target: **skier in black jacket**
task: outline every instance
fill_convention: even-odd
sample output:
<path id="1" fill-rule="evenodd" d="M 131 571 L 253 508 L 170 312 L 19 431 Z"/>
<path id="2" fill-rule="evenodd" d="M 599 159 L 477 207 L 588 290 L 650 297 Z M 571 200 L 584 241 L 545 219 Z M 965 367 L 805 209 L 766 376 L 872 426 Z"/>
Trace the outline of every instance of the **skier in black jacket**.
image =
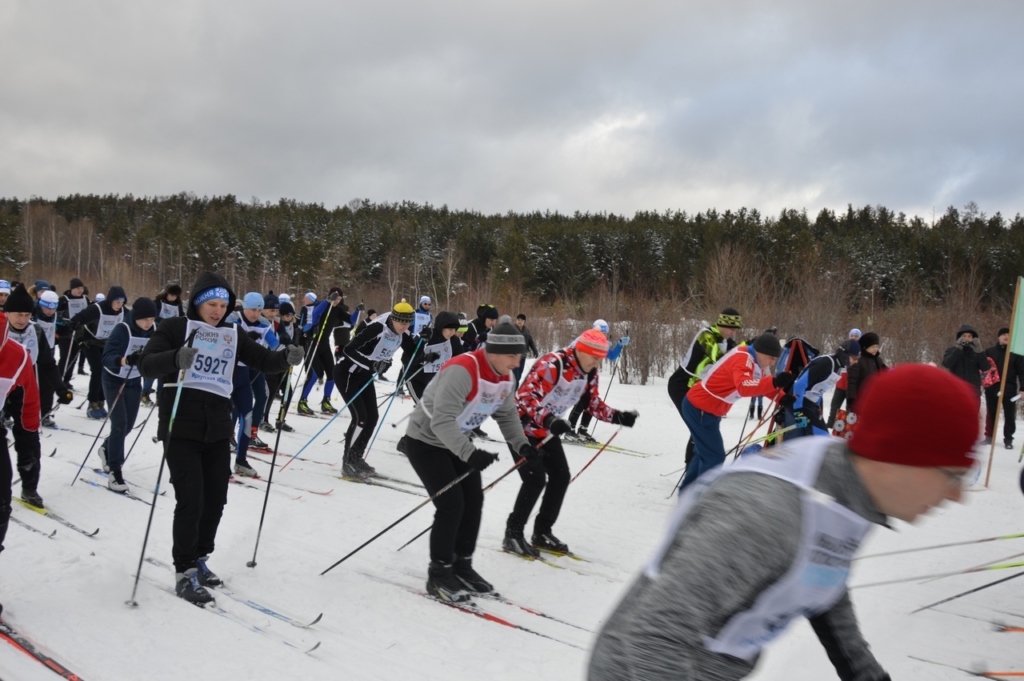
<path id="1" fill-rule="evenodd" d="M 1006 369 L 1004 399 L 1003 397 L 1002 413 L 1004 421 L 1004 445 L 1006 449 L 1013 449 L 1013 439 L 1016 427 L 1015 420 L 1017 403 L 1010 400 L 1017 394 L 1024 396 L 1024 357 L 1011 352 L 1009 363 Z M 991 444 L 995 414 L 1001 382 L 998 382 L 984 389 L 986 408 L 985 444 Z M 993 360 L 999 373 L 1003 372 L 1009 338 L 1009 329 L 1005 327 L 999 330 L 996 345 L 986 350 L 985 355 Z"/>
<path id="2" fill-rule="evenodd" d="M 263 347 L 226 321 L 228 311 L 234 308 L 235 296 L 221 275 L 204 271 L 193 284 L 186 315 L 165 320 L 144 348 L 138 366 L 141 376 L 162 379 L 163 389 L 158 403 L 159 415 L 158 438 L 166 441 L 179 378 L 184 381 L 169 441 L 165 443 L 166 459 L 175 493 L 172 554 L 176 573 L 176 593 L 193 604 L 212 602 L 213 598 L 205 587 L 223 584 L 205 563 L 214 549 L 215 538 L 226 500 L 230 468 L 230 440 L 233 429 L 231 414 L 232 381 L 237 359 L 260 371 L 279 372 L 302 363 L 302 350 L 292 346 L 283 351 L 272 351 Z"/>
<path id="3" fill-rule="evenodd" d="M 90 380 L 88 394 L 90 407 L 87 413 L 88 418 L 101 419 L 107 417 L 101 380 L 103 371 L 102 364 L 102 353 L 107 339 L 115 326 L 123 321 L 126 295 L 121 286 L 111 286 L 105 300 L 91 305 L 71 318 L 69 323 L 73 327 L 85 327 L 85 349 L 90 368 Z"/>
<path id="4" fill-rule="evenodd" d="M 70 286 L 59 299 L 57 313 L 58 320 L 57 341 L 60 348 L 60 369 L 63 381 L 69 383 L 74 372 L 75 361 L 81 351 L 81 337 L 69 323 L 70 319 L 85 309 L 91 304 L 85 293 L 85 285 L 78 277 L 70 279 Z"/>
<path id="5" fill-rule="evenodd" d="M 417 401 L 421 399 L 428 385 L 445 363 L 455 355 L 452 339 L 460 323 L 458 316 L 452 312 L 444 311 L 438 314 L 428 338 L 424 338 L 418 350 L 408 364 L 408 381 Z"/>
<path id="6" fill-rule="evenodd" d="M 970 324 L 964 324 L 958 330 L 956 336 L 956 344 L 946 349 L 943 359 L 943 366 L 954 375 L 968 382 L 980 395 L 981 381 L 981 375 L 988 371 L 989 365 L 985 354 L 982 348 L 978 332 Z"/>

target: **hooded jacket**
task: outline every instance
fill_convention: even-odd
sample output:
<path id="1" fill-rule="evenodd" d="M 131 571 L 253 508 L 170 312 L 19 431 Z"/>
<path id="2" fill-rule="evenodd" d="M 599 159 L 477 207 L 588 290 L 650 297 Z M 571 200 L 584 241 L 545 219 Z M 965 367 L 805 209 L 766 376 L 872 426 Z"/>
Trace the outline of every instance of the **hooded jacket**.
<path id="1" fill-rule="evenodd" d="M 460 318 L 455 313 L 443 311 L 438 314 L 432 327 L 430 337 L 424 339 L 409 365 L 408 372 L 411 377 L 410 382 L 424 389 L 436 375 L 439 370 L 430 371 L 433 361 L 424 369 L 424 356 L 429 352 L 438 352 L 443 360 L 446 353 L 444 346 L 447 345 L 449 359 L 457 355 L 455 342 L 457 338 L 453 335 L 451 339 L 445 339 L 443 333 L 444 328 L 458 328 Z"/>
<path id="2" fill-rule="evenodd" d="M 105 345 L 106 339 L 95 338 L 97 332 L 101 315 L 124 317 L 125 304 L 116 312 L 112 306 L 114 299 L 120 298 L 127 302 L 127 297 L 122 287 L 113 285 L 109 290 L 106 299 L 102 302 L 90 304 L 86 309 L 71 318 L 71 327 L 84 327 L 86 332 L 86 339 L 89 344 L 101 346 Z"/>
<path id="3" fill-rule="evenodd" d="M 856 363 L 851 364 L 847 373 L 847 407 L 849 411 L 856 412 L 855 402 L 869 379 L 875 374 L 888 368 L 878 351 L 873 357 L 865 350 L 868 345 L 864 347 Z"/>
<path id="4" fill-rule="evenodd" d="M 162 379 L 164 386 L 159 402 L 159 415 L 158 438 L 165 440 L 180 372 L 177 362 L 177 352 L 186 342 L 186 330 L 189 320 L 201 320 L 191 299 L 187 308 L 186 316 L 167 319 L 161 324 L 143 350 L 138 366 L 139 373 L 145 378 Z M 175 420 L 173 438 L 212 443 L 228 439 L 232 436 L 231 400 L 200 389 L 183 388 Z M 242 333 L 238 333 L 235 340 L 236 348 L 235 357 L 248 366 L 268 374 L 283 373 L 289 367 L 285 353 L 269 351 Z M 228 311 L 234 308 L 236 297 L 225 279 L 218 274 L 203 272 L 190 289 L 193 295 L 213 287 L 223 287 L 229 291 Z M 219 327 L 231 326 L 226 314 Z M 234 374 L 233 365 L 226 374 Z"/>
<path id="5" fill-rule="evenodd" d="M 5 395 L 0 390 L 0 408 L 4 409 L 15 421 L 14 430 L 15 447 L 20 459 L 38 461 L 39 449 L 40 404 L 38 386 L 30 357 L 27 350 L 8 336 L 9 323 L 4 313 L 0 312 L 0 378 L 13 380 L 13 384 Z M 0 437 L 6 437 L 6 430 L 0 422 Z M 38 467 L 34 477 L 38 480 Z"/>
<path id="6" fill-rule="evenodd" d="M 971 325 L 965 324 L 958 329 L 956 336 L 957 343 L 945 350 L 942 365 L 954 375 L 966 381 L 976 389 L 980 391 L 982 374 L 988 371 L 989 367 L 988 359 L 982 350 L 978 333 Z M 971 344 L 965 345 L 959 342 L 964 333 L 970 333 L 974 336 L 974 340 Z M 1000 365 L 999 370 L 1003 370 Z"/>

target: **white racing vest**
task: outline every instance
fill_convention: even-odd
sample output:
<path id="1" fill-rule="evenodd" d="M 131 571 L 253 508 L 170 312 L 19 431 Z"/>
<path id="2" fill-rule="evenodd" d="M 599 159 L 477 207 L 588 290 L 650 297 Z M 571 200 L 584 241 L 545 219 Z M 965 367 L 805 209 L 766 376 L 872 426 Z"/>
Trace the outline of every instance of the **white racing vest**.
<path id="1" fill-rule="evenodd" d="M 383 327 L 383 331 L 379 337 L 377 344 L 367 358 L 371 362 L 390 360 L 401 345 L 402 335 L 394 332 L 387 326 L 386 321 L 390 313 L 387 313 L 378 317 L 374 322 L 379 322 Z"/>
<path id="2" fill-rule="evenodd" d="M 104 340 L 108 338 L 113 329 L 118 324 L 122 322 L 124 311 L 123 307 L 116 315 L 108 315 L 103 313 L 101 305 L 97 303 L 96 305 L 100 312 L 99 318 L 97 322 L 97 329 L 93 336 L 96 340 Z"/>
<path id="3" fill-rule="evenodd" d="M 841 373 L 835 370 L 835 363 L 830 356 L 826 356 L 832 365 L 833 369 L 832 373 L 824 380 L 806 390 L 803 397 L 804 401 L 817 404 L 825 393 L 833 389 L 841 377 Z"/>
<path id="4" fill-rule="evenodd" d="M 165 319 L 179 316 L 179 308 L 177 304 L 170 304 L 164 301 L 160 301 L 160 309 L 158 315 L 160 319 Z"/>
<path id="5" fill-rule="evenodd" d="M 248 335 L 251 331 L 256 333 L 260 336 L 253 340 L 264 348 L 269 348 L 269 343 L 266 338 L 267 334 L 272 330 L 272 325 L 261 325 L 259 318 L 255 324 L 250 324 L 246 318 L 240 313 L 237 323 L 240 333 Z M 247 366 L 239 359 L 237 362 L 238 366 Z"/>
<path id="6" fill-rule="evenodd" d="M 414 315 L 413 325 L 411 331 L 412 335 L 417 335 L 421 332 L 423 328 L 430 326 L 432 322 L 432 317 L 430 313 L 417 309 Z"/>
<path id="7" fill-rule="evenodd" d="M 37 363 L 40 349 L 38 335 L 33 323 L 31 323 L 22 331 L 18 331 L 10 326 L 8 330 L 9 338 L 17 342 L 26 349 L 34 367 Z"/>
<path id="8" fill-rule="evenodd" d="M 424 354 L 427 354 L 436 352 L 439 356 L 437 360 L 428 363 L 424 363 L 422 370 L 424 374 L 434 374 L 438 372 L 445 362 L 452 358 L 452 348 L 449 339 L 439 343 L 428 345 L 424 347 Z"/>
<path id="9" fill-rule="evenodd" d="M 541 410 L 545 410 L 561 419 L 579 400 L 587 385 L 587 374 L 582 374 L 572 381 L 567 381 L 564 377 L 564 369 L 561 357 L 558 357 L 558 379 L 552 391 L 546 395 L 540 403 Z"/>
<path id="10" fill-rule="evenodd" d="M 675 511 L 667 534 L 645 569 L 645 575 L 651 580 L 658 580 L 661 564 L 686 516 L 701 496 L 718 477 L 739 472 L 757 472 L 790 482 L 802 490 L 802 527 L 800 541 L 794 561 L 785 575 L 759 593 L 747 609 L 732 616 L 714 637 L 704 637 L 703 644 L 709 651 L 751 661 L 797 617 L 817 615 L 831 608 L 844 594 L 853 556 L 870 527 L 870 522 L 813 487 L 827 450 L 834 442 L 831 438 L 803 438 L 793 445 L 776 449 L 772 456 L 748 455 L 732 466 L 717 468 L 703 475 L 685 491 Z"/>
<path id="11" fill-rule="evenodd" d="M 497 383 L 486 381 L 480 374 L 479 362 L 474 354 L 468 354 L 474 363 L 475 373 L 476 394 L 466 405 L 456 419 L 457 424 L 462 432 L 466 433 L 480 426 L 496 411 L 500 408 L 507 398 L 515 389 L 515 383 L 511 376 L 501 377 Z"/>
<path id="12" fill-rule="evenodd" d="M 123 355 L 124 359 L 136 352 L 140 352 L 145 346 L 149 339 L 146 337 L 137 337 L 132 335 L 130 329 L 127 324 L 122 323 L 129 335 L 129 340 L 127 348 Z M 127 379 L 131 370 L 132 372 L 132 378 L 140 378 L 137 367 L 126 366 L 121 367 L 117 374 L 118 378 Z"/>
<path id="13" fill-rule="evenodd" d="M 68 306 L 68 314 L 69 318 L 73 317 L 87 308 L 89 304 L 88 299 L 84 296 L 80 298 L 76 298 L 66 297 Z"/>
<path id="14" fill-rule="evenodd" d="M 214 327 L 198 320 L 189 320 L 186 329 L 186 339 L 195 331 L 192 344 L 198 351 L 191 367 L 185 371 L 183 387 L 205 391 L 230 400 L 233 388 L 233 376 L 236 358 L 235 356 L 238 330 L 235 326 Z"/>
<path id="15" fill-rule="evenodd" d="M 50 317 L 48 321 L 41 314 L 34 322 L 43 332 L 49 346 L 52 350 L 55 345 L 56 316 Z"/>

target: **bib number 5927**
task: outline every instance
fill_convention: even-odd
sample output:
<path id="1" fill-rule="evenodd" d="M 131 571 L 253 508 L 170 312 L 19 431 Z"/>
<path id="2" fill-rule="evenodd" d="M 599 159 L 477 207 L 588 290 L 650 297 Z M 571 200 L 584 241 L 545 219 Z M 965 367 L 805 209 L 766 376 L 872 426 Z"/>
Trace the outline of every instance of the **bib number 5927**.
<path id="1" fill-rule="evenodd" d="M 228 367 L 228 362 L 222 359 L 213 357 L 200 353 L 196 355 L 194 363 L 194 369 L 200 373 L 225 375 Z"/>

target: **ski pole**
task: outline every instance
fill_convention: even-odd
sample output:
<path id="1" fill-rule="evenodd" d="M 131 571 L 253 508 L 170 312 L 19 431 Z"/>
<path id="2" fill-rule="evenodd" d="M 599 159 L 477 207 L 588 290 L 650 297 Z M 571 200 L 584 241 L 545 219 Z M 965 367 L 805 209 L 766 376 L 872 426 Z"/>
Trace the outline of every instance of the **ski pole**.
<path id="1" fill-rule="evenodd" d="M 302 369 L 298 372 L 295 382 L 296 386 L 301 383 L 304 373 L 307 380 L 309 372 L 313 370 L 312 366 L 316 359 L 316 355 L 323 337 L 324 331 L 326 328 L 326 318 L 329 314 L 330 310 L 328 310 L 323 319 L 320 320 L 321 326 L 316 342 L 313 346 L 312 353 L 307 353 L 303 360 Z M 294 392 L 294 387 L 291 387 L 292 392 Z"/>
<path id="2" fill-rule="evenodd" d="M 999 559 L 989 560 L 968 569 L 978 569 L 987 567 L 995 563 L 1000 563 L 1024 556 L 1024 553 L 1016 553 Z M 936 576 L 924 580 L 919 584 L 924 584 L 939 580 L 944 578 L 944 576 Z"/>
<path id="3" fill-rule="evenodd" d="M 913 614 L 960 598 L 977 592 L 996 585 L 1024 575 L 1024 571 L 1013 575 L 990 582 L 986 584 L 960 593 L 953 596 L 922 607 L 915 610 L 909 614 Z"/>
<path id="4" fill-rule="evenodd" d="M 914 548 L 891 551 L 860 556 L 853 560 L 860 560 L 917 552 L 983 543 L 1021 538 L 1024 538 L 1024 533 L 1020 533 L 973 540 L 968 540 L 942 544 Z"/>
<path id="5" fill-rule="evenodd" d="M 281 435 L 281 429 L 278 428 L 272 455 L 271 467 L 267 482 L 264 501 L 263 504 L 254 547 L 253 559 L 246 563 L 247 568 L 256 568 L 256 557 L 260 540 L 269 498 L 279 447 Z M 283 420 L 286 407 L 286 403 L 291 394 L 286 394 L 285 398 L 281 403 L 278 416 L 279 420 Z M 286 392 L 290 393 L 291 387 L 289 379 L 290 379 L 291 367 L 289 366 L 286 378 L 287 383 Z"/>
<path id="6" fill-rule="evenodd" d="M 607 402 L 607 398 L 614 381 L 619 366 L 618 362 L 621 357 L 621 353 L 625 353 L 626 346 L 622 346 L 620 355 L 613 363 L 613 370 L 611 375 L 604 395 L 602 399 L 603 402 Z M 626 327 L 624 336 L 629 337 L 629 332 Z M 598 421 L 594 426 L 595 431 L 600 421 Z"/>
<path id="7" fill-rule="evenodd" d="M 421 367 L 407 377 L 403 383 L 403 385 L 409 382 L 414 377 L 422 371 L 424 367 L 421 364 Z M 386 402 L 393 397 L 396 393 L 392 393 L 385 396 L 377 405 L 378 409 Z M 410 390 L 410 394 L 415 401 L 415 394 Z M 397 393 L 397 387 L 396 390 Z"/>
<path id="8" fill-rule="evenodd" d="M 526 459 L 521 459 L 516 464 L 505 473 L 484 488 L 481 492 L 485 494 L 499 482 L 519 467 Z M 422 531 L 414 537 L 397 549 L 397 551 L 400 551 L 433 528 L 433 524 L 430 526 Z M 542 440 L 539 446 L 542 446 L 548 442 L 554 435 L 550 434 Z"/>
<path id="9" fill-rule="evenodd" d="M 374 381 L 378 373 L 374 373 L 371 377 L 352 397 L 346 404 L 342 406 L 314 436 L 308 440 L 306 444 L 291 457 L 286 463 L 281 466 L 282 471 L 293 461 L 328 428 L 333 421 L 338 418 L 344 409 L 364 390 Z"/>
<path id="10" fill-rule="evenodd" d="M 387 415 L 394 402 L 395 398 L 405 383 L 406 376 L 411 365 L 411 361 L 406 366 L 387 407 L 382 418 L 379 421 L 372 437 L 366 449 L 363 454 L 363 459 L 368 458 L 368 455 L 383 424 L 386 420 Z M 422 337 L 419 338 L 413 353 L 414 357 L 423 341 Z"/>
<path id="11" fill-rule="evenodd" d="M 948 572 L 900 578 L 851 586 L 850 589 L 875 587 L 944 577 L 981 572 L 1024 567 L 1024 562 L 1014 562 L 1012 563 L 1004 563 Z"/>
<path id="12" fill-rule="evenodd" d="M 75 408 L 80 411 L 83 407 L 88 401 L 88 397 L 87 397 Z"/>
<path id="13" fill-rule="evenodd" d="M 736 452 L 742 451 L 742 449 L 749 445 L 757 431 L 766 423 L 770 422 L 778 413 L 779 409 L 776 410 L 761 418 L 757 424 L 748 436 L 746 440 L 741 442 L 735 447 L 726 453 L 726 458 Z M 759 441 L 764 438 L 760 438 Z"/>
<path id="14" fill-rule="evenodd" d="M 159 409 L 155 406 L 150 409 L 145 419 L 144 419 L 132 444 L 124 458 L 125 463 L 133 450 L 153 413 Z"/>
<path id="15" fill-rule="evenodd" d="M 111 405 L 110 409 L 107 413 L 95 438 L 86 455 L 70 486 L 74 485 L 90 456 L 98 441 L 103 430 L 110 418 L 110 414 L 116 407 L 127 384 L 131 376 L 131 372 L 136 367 L 130 366 L 127 376 L 119 389 L 115 398 Z"/>
<path id="16" fill-rule="evenodd" d="M 622 427 L 621 424 L 619 427 L 585 466 L 570 480 L 570 484 L 584 472 L 609 445 L 621 431 Z"/>
<path id="17" fill-rule="evenodd" d="M 158 472 L 158 477 L 154 489 L 154 493 L 136 573 L 131 598 L 125 603 L 132 607 L 137 607 L 138 603 L 135 599 L 151 528 L 159 492 L 160 484 L 173 429 L 177 410 L 180 400 L 186 369 L 181 369 L 179 375 L 167 431 L 164 441 L 163 452 Z M 194 329 L 186 340 L 185 346 L 190 347 L 198 329 Z"/>

